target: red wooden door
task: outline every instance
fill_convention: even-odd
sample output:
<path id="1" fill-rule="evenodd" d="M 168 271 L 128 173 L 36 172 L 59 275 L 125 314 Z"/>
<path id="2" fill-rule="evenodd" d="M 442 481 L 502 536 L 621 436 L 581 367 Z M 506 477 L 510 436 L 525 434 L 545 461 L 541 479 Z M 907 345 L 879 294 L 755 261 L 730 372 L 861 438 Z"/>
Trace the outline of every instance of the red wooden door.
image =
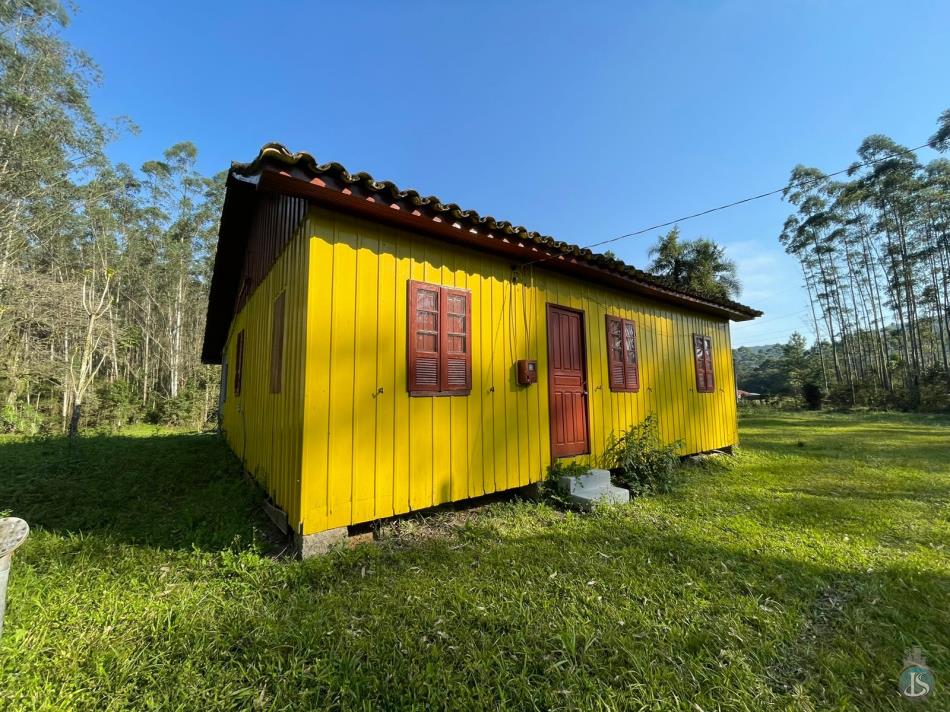
<path id="1" fill-rule="evenodd" d="M 556 458 L 589 453 L 587 379 L 583 313 L 571 309 L 549 304 L 547 308 L 548 348 L 549 398 L 552 456 Z"/>

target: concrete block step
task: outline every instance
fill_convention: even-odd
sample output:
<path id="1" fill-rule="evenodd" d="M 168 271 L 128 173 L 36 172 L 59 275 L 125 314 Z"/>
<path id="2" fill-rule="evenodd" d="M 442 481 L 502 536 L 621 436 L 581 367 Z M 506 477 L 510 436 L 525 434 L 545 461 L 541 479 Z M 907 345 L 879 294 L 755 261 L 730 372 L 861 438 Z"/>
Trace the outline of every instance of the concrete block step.
<path id="1" fill-rule="evenodd" d="M 611 485 L 609 471 L 604 469 L 591 469 L 584 475 L 569 477 L 564 477 L 560 478 L 559 485 L 562 491 L 572 495 L 576 491 L 588 490 Z"/>
<path id="2" fill-rule="evenodd" d="M 590 469 L 587 474 L 574 477 L 562 477 L 559 481 L 559 488 L 568 495 L 571 502 L 585 510 L 589 510 L 598 504 L 620 504 L 629 502 L 630 495 L 628 490 L 613 486 L 610 481 L 610 474 L 608 470 Z"/>
<path id="3" fill-rule="evenodd" d="M 591 488 L 571 494 L 569 498 L 571 502 L 583 510 L 588 511 L 597 505 L 608 504 L 624 504 L 630 502 L 630 495 L 628 490 L 610 485 L 601 487 Z"/>

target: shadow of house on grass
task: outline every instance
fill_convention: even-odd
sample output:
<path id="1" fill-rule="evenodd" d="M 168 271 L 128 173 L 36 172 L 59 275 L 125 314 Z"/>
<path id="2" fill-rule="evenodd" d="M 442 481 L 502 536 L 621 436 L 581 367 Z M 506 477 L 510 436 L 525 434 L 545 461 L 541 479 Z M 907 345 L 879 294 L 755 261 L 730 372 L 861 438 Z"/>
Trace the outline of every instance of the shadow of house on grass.
<path id="1" fill-rule="evenodd" d="M 144 549 L 225 551 L 238 539 L 243 549 L 265 525 L 254 489 L 240 477 L 240 465 L 215 434 L 103 436 L 11 442 L 0 445 L 0 505 L 52 533 L 83 532 L 143 549 L 129 576 L 124 547 L 90 547 L 115 557 L 99 576 L 87 578 L 80 607 L 70 585 L 85 575 L 89 557 L 72 546 L 42 546 L 25 551 L 9 629 L 59 631 L 58 645 L 24 646 L 32 675 L 97 691 L 119 686 L 130 706 L 213 707 L 227 688 L 233 708 L 251 708 L 265 695 L 272 707 L 358 707 L 370 701 L 379 708 L 432 707 L 494 707 L 501 690 L 510 708 L 579 708 L 641 706 L 667 709 L 671 689 L 681 700 L 717 700 L 732 708 L 797 707 L 802 698 L 816 708 L 894 709 L 896 677 L 906 648 L 922 643 L 935 671 L 950 665 L 944 632 L 950 628 L 950 576 L 933 548 L 904 546 L 917 536 L 885 519 L 865 528 L 899 541 L 841 545 L 853 522 L 833 491 L 824 496 L 823 482 L 787 488 L 795 502 L 778 502 L 771 488 L 743 495 L 746 483 L 726 476 L 704 491 L 703 508 L 674 493 L 660 517 L 645 506 L 580 517 L 521 505 L 493 510 L 438 537 L 406 537 L 405 546 L 364 547 L 294 564 L 264 560 L 236 566 L 229 551 L 219 556 L 178 556 L 165 580 L 158 567 L 167 560 Z M 135 675 L 124 674 L 113 651 L 122 646 L 150 654 L 133 658 Z M 868 514 L 880 501 L 860 496 L 866 486 L 851 483 L 851 507 Z M 801 547 L 797 532 L 824 533 L 828 548 Z M 86 639 L 79 635 L 92 620 L 116 629 Z M 823 517 L 807 517 L 816 497 L 827 501 Z M 733 512 L 753 521 L 736 527 Z M 931 536 L 943 530 L 922 520 Z"/>
<path id="2" fill-rule="evenodd" d="M 240 464 L 215 433 L 156 434 L 138 435 L 89 435 L 70 440 L 63 437 L 39 438 L 0 443 L 0 509 L 27 520 L 32 527 L 57 533 L 105 535 L 117 542 L 157 548 L 216 551 L 257 542 L 264 550 L 272 548 L 273 528 L 260 511 L 260 493 L 242 477 Z"/>

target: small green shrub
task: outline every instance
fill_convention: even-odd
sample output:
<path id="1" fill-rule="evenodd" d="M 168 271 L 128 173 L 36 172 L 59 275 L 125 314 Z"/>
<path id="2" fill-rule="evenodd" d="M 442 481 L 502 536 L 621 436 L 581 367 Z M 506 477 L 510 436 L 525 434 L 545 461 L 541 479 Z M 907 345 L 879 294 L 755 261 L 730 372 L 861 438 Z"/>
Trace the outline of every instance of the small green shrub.
<path id="1" fill-rule="evenodd" d="M 822 402 L 824 397 L 824 393 L 819 385 L 813 382 L 807 382 L 802 385 L 802 395 L 809 410 L 820 410 L 822 406 Z"/>
<path id="2" fill-rule="evenodd" d="M 200 427 L 203 423 L 203 412 L 204 408 L 203 393 L 194 388 L 185 388 L 175 398 L 167 397 L 159 400 L 155 408 L 149 415 L 148 421 L 157 424 L 181 427 L 181 426 Z"/>
<path id="3" fill-rule="evenodd" d="M 755 414 L 760 415 L 772 413 L 782 413 L 800 411 L 805 405 L 802 398 L 795 396 L 769 396 L 754 399 L 746 398 L 738 401 L 737 409 L 740 414 Z"/>
<path id="4" fill-rule="evenodd" d="M 548 469 L 548 476 L 549 480 L 556 480 L 562 477 L 569 476 L 581 476 L 587 474 L 590 468 L 587 464 L 574 461 L 567 462 L 563 461 L 555 461 Z"/>
<path id="5" fill-rule="evenodd" d="M 31 405 L 22 404 L 7 404 L 0 408 L 0 433 L 13 433 L 33 436 L 38 434 L 44 426 L 44 415 Z"/>
<path id="6" fill-rule="evenodd" d="M 935 368 L 921 376 L 921 387 L 919 409 L 926 412 L 950 412 L 950 372 Z"/>
<path id="7" fill-rule="evenodd" d="M 664 444 L 660 438 L 655 417 L 651 415 L 622 434 L 619 438 L 612 437 L 604 453 L 602 460 L 605 467 L 610 470 L 615 485 L 628 489 L 632 495 L 669 491 L 679 460 L 677 453 L 680 443 Z"/>
<path id="8" fill-rule="evenodd" d="M 127 381 L 121 379 L 101 384 L 98 389 L 99 410 L 97 414 L 101 425 L 107 425 L 113 428 L 121 428 L 140 419 L 142 415 L 142 407 L 138 392 L 134 386 Z"/>
<path id="9" fill-rule="evenodd" d="M 853 385 L 845 382 L 832 385 L 827 394 L 826 403 L 836 410 L 867 409 L 865 408 L 884 410 L 899 405 L 894 396 L 873 383 L 862 381 L 856 381 Z"/>

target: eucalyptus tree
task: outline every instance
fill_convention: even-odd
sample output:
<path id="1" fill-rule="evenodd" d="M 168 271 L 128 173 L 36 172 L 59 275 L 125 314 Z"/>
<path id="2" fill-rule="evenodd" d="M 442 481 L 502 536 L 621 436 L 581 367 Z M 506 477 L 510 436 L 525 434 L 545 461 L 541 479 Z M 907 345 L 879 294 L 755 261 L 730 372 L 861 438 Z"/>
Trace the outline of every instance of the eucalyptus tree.
<path id="1" fill-rule="evenodd" d="M 817 354 L 821 359 L 826 342 L 831 353 L 833 370 L 825 373 L 827 390 L 844 387 L 852 403 L 857 401 L 859 388 L 865 401 L 879 402 L 881 393 L 913 408 L 922 400 L 924 379 L 939 391 L 950 386 L 950 161 L 941 158 L 922 166 L 914 152 L 883 135 L 871 135 L 860 144 L 847 181 L 831 181 L 818 169 L 799 166 L 792 170 L 783 198 L 796 208 L 786 220 L 779 238 L 788 253 L 799 259 L 815 325 Z M 950 110 L 941 116 L 931 146 L 941 151 L 950 147 Z"/>
<path id="2" fill-rule="evenodd" d="M 915 155 L 905 147 L 882 135 L 872 135 L 864 140 L 857 151 L 863 165 L 857 165 L 849 172 L 866 192 L 868 203 L 876 213 L 875 229 L 883 239 L 884 267 L 890 287 L 891 298 L 898 323 L 902 347 L 906 385 L 914 392 L 918 386 L 918 379 L 924 359 L 921 343 L 920 321 L 918 311 L 918 283 L 916 276 L 919 254 L 913 243 L 919 205 L 920 181 L 918 177 L 919 164 Z"/>
<path id="3" fill-rule="evenodd" d="M 860 301 L 859 307 L 865 315 L 863 338 L 871 345 L 875 367 L 881 387 L 890 392 L 894 389 L 891 380 L 887 343 L 887 322 L 885 298 L 883 288 L 886 277 L 881 268 L 879 253 L 873 228 L 873 216 L 867 205 L 868 195 L 866 189 L 854 182 L 849 182 L 841 185 L 836 197 L 837 210 L 843 222 L 844 240 L 847 245 L 850 283 L 856 288 Z"/>
<path id="4" fill-rule="evenodd" d="M 109 133 L 96 117 L 89 103 L 89 90 L 99 79 L 99 71 L 90 58 L 64 41 L 57 32 L 68 24 L 68 14 L 57 0 L 4 0 L 0 5 L 0 285 L 4 284 L 8 269 L 22 256 L 32 240 L 42 240 L 47 227 L 72 217 L 67 202 L 49 199 L 72 188 L 77 176 L 94 169 L 102 160 L 102 152 Z"/>
<path id="5" fill-rule="evenodd" d="M 37 380 L 51 376 L 49 365 L 36 362 L 41 351 L 34 347 L 48 335 L 57 313 L 43 314 L 39 309 L 46 297 L 53 297 L 50 307 L 60 302 L 64 261 L 71 259 L 68 236 L 76 234 L 82 181 L 104 164 L 103 149 L 110 132 L 98 121 L 89 103 L 89 92 L 100 76 L 92 60 L 66 43 L 58 34 L 70 19 L 63 6 L 54 0 L 4 0 L 0 5 L 0 316 L 0 357 L 0 377 L 7 386 L 6 406 L 15 409 L 18 398 L 25 396 L 28 404 Z"/>
<path id="6" fill-rule="evenodd" d="M 161 160 L 150 161 L 143 165 L 148 231 L 158 262 L 156 291 L 149 295 L 155 305 L 166 330 L 161 342 L 163 359 L 167 369 L 165 386 L 170 397 L 177 397 L 184 379 L 191 375 L 192 365 L 196 364 L 197 345 L 187 343 L 184 331 L 188 308 L 195 308 L 195 291 L 202 289 L 202 281 L 207 276 L 195 271 L 195 266 L 208 265 L 207 256 L 213 249 L 213 240 L 220 206 L 215 199 L 215 183 L 199 173 L 196 168 L 198 150 L 191 142 L 182 142 L 167 149 Z M 185 349 L 191 349 L 191 360 L 186 364 Z"/>
<path id="7" fill-rule="evenodd" d="M 928 283 L 924 290 L 924 298 L 931 310 L 931 322 L 940 344 L 943 368 L 950 371 L 950 160 L 941 158 L 930 162 L 924 169 L 922 197 L 922 209 L 924 225 L 924 239 L 921 254 Z"/>
<path id="8" fill-rule="evenodd" d="M 946 109 L 940 116 L 938 120 L 938 128 L 934 135 L 929 139 L 929 145 L 936 150 L 943 152 L 950 150 L 950 109 Z"/>
<path id="9" fill-rule="evenodd" d="M 783 198 L 797 207 L 797 212 L 787 219 L 779 238 L 788 253 L 799 258 L 814 315 L 816 303 L 831 346 L 832 367 L 837 381 L 850 372 L 842 353 L 845 314 L 840 300 L 838 269 L 832 232 L 839 218 L 832 208 L 832 196 L 835 189 L 825 175 L 818 169 L 799 165 L 792 170 L 788 184 L 783 192 Z M 821 329 L 816 318 L 816 339 L 821 342 Z"/>
<path id="10" fill-rule="evenodd" d="M 115 393 L 140 393 L 138 412 L 157 408 L 180 395 L 183 387 L 205 389 L 204 402 L 216 401 L 207 391 L 217 382 L 209 368 L 200 365 L 199 352 L 211 266 L 213 238 L 223 192 L 220 176 L 210 179 L 196 171 L 197 149 L 190 143 L 177 144 L 138 171 L 109 161 L 104 151 L 109 141 L 130 124 L 122 122 L 111 128 L 97 118 L 89 102 L 89 91 L 100 79 L 92 60 L 66 42 L 61 32 L 70 19 L 65 7 L 56 0 L 0 0 L 0 429 L 19 428 L 25 413 L 34 415 L 73 433 L 96 416 L 100 392 L 116 384 Z"/>

